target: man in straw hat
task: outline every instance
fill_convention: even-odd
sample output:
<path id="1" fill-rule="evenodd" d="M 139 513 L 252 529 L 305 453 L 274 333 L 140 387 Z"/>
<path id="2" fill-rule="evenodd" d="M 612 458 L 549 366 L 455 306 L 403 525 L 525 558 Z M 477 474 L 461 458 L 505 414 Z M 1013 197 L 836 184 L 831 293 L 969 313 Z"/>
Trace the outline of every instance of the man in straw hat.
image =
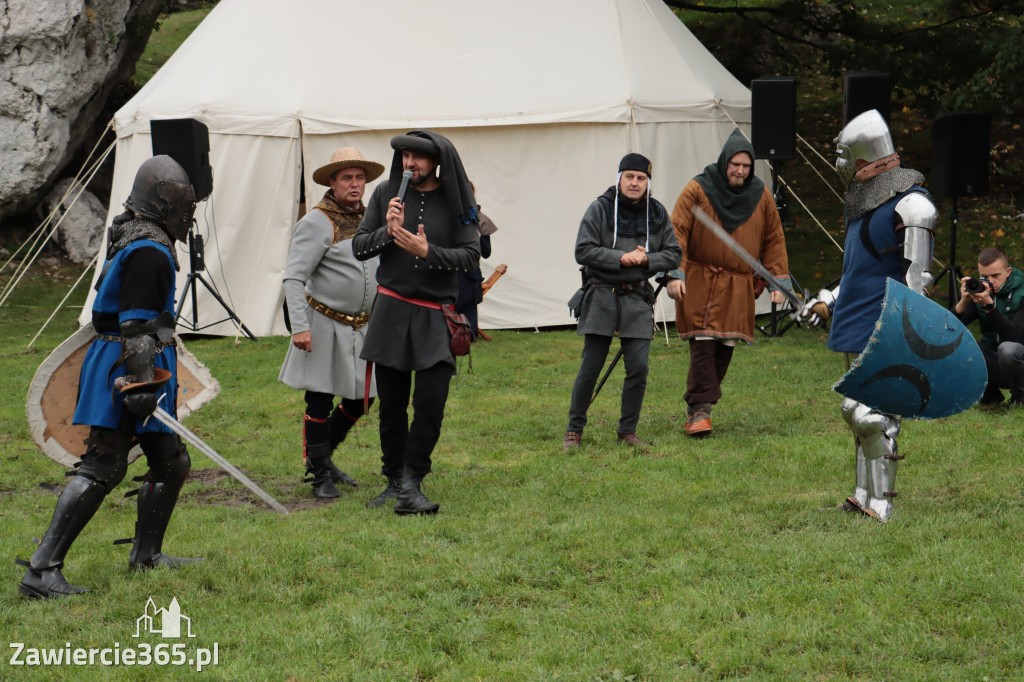
<path id="1" fill-rule="evenodd" d="M 341 495 L 335 484 L 359 485 L 332 462 L 332 454 L 364 411 L 364 396 L 376 395 L 372 384 L 367 392 L 365 362 L 359 358 L 373 301 L 376 296 L 376 259 L 361 261 L 354 257 L 352 239 L 366 210 L 362 202 L 366 184 L 383 174 L 384 165 L 364 159 L 358 150 L 349 146 L 333 152 L 330 161 L 313 172 L 313 181 L 328 188 L 320 202 L 296 223 L 283 282 L 292 338 L 278 379 L 290 387 L 305 391 L 306 410 L 303 419 L 304 464 L 316 497 L 328 499 Z M 336 395 L 342 399 L 334 406 Z"/>
<path id="2" fill-rule="evenodd" d="M 387 477 L 387 488 L 369 505 L 378 507 L 394 497 L 396 514 L 435 514 L 440 506 L 425 497 L 419 485 L 431 469 L 431 454 L 439 437 L 451 378 L 456 368 L 448 329 L 441 306 L 452 307 L 458 294 L 457 272 L 471 272 L 479 263 L 477 204 L 457 151 L 448 139 L 427 129 L 393 137 L 390 144 L 395 151 L 389 181 L 378 186 L 368 202 L 366 213 L 354 240 L 357 259 L 380 258 L 378 295 L 361 357 L 375 364 L 377 389 L 380 397 L 380 432 L 383 476 Z M 404 202 L 399 196 L 405 170 L 411 176 Z M 411 425 L 407 413 L 411 389 L 413 412 Z"/>

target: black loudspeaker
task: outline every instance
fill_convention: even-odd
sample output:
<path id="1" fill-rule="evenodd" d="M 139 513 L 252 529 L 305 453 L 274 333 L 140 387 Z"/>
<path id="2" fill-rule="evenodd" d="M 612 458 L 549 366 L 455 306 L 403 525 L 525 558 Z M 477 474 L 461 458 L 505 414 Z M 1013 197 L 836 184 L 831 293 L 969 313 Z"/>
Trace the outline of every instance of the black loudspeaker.
<path id="1" fill-rule="evenodd" d="M 759 77 L 751 82 L 752 108 L 751 139 L 757 159 L 785 160 L 795 158 L 796 118 L 796 78 L 789 76 Z"/>
<path id="2" fill-rule="evenodd" d="M 844 78 L 844 125 L 861 113 L 875 109 L 880 113 L 888 125 L 890 120 L 891 106 L 891 79 L 888 73 L 873 71 L 847 72 Z"/>
<path id="3" fill-rule="evenodd" d="M 209 133 L 206 125 L 194 119 L 168 119 L 166 120 L 150 120 L 150 126 L 153 152 L 154 156 L 166 154 L 170 156 L 184 168 L 191 182 L 197 202 L 209 197 L 213 187 L 212 169 L 209 162 Z"/>
<path id="4" fill-rule="evenodd" d="M 976 196 L 987 194 L 988 189 L 988 172 L 990 149 L 990 115 L 986 113 L 953 112 L 940 114 L 934 121 L 932 135 L 933 155 L 932 172 L 928 187 L 937 197 Z"/>

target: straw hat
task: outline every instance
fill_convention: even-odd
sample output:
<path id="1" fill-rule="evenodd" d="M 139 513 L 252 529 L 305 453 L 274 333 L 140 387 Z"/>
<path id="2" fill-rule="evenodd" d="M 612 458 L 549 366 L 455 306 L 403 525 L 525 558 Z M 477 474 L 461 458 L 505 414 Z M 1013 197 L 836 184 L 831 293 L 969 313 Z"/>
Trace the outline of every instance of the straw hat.
<path id="1" fill-rule="evenodd" d="M 360 152 L 355 147 L 346 147 L 337 150 L 333 153 L 329 163 L 315 170 L 313 174 L 313 180 L 318 184 L 330 187 L 330 178 L 337 171 L 343 168 L 358 167 L 365 170 L 367 182 L 373 181 L 383 173 L 384 165 L 364 159 Z"/>

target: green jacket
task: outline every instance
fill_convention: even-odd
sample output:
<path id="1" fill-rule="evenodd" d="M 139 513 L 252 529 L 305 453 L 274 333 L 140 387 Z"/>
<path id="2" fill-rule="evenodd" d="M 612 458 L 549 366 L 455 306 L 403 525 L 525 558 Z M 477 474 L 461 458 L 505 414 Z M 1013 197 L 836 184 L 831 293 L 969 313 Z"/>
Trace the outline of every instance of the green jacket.
<path id="1" fill-rule="evenodd" d="M 1011 272 L 1006 281 L 1000 288 L 993 298 L 995 306 L 1005 318 L 1012 319 L 1020 309 L 1024 298 L 1024 273 L 1016 268 L 1012 268 Z M 978 307 L 977 312 L 982 336 L 980 342 L 994 349 L 1003 341 L 993 327 L 988 313 Z"/>

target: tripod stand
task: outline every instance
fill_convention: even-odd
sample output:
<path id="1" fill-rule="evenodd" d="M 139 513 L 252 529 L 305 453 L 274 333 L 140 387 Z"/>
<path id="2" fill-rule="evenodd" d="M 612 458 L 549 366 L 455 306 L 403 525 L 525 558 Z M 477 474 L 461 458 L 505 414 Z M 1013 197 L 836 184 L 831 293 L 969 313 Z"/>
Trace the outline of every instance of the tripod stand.
<path id="1" fill-rule="evenodd" d="M 250 332 L 222 298 L 201 274 L 205 268 L 203 238 L 195 233 L 195 221 L 188 233 L 190 271 L 186 279 L 182 295 L 175 313 L 175 322 L 193 332 L 197 332 L 214 325 L 229 320 L 233 321 L 240 331 L 252 341 L 256 341 L 256 337 Z M 196 282 L 200 282 L 228 314 L 229 317 L 198 327 L 198 302 L 196 294 Z M 181 315 L 186 298 L 191 293 L 192 322 L 188 322 L 181 319 Z"/>
<path id="2" fill-rule="evenodd" d="M 956 256 L 956 237 L 958 221 L 957 196 L 954 194 L 952 198 L 952 208 L 950 214 L 951 223 L 950 244 L 950 256 L 948 264 L 946 265 L 935 280 L 933 286 L 937 286 L 939 282 L 944 276 L 949 275 L 949 283 L 948 308 L 953 308 L 959 299 L 959 294 L 960 278 L 963 277 L 961 268 L 955 264 Z"/>

